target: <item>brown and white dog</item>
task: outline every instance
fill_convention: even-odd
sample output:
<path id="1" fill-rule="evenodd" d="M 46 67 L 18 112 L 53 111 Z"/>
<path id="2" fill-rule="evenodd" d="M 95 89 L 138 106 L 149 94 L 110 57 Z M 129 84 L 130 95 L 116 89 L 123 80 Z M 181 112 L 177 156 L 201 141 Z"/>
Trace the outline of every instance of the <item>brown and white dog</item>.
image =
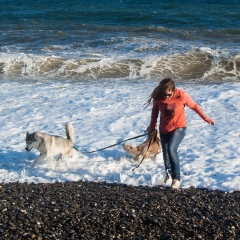
<path id="1" fill-rule="evenodd" d="M 159 135 L 157 130 L 155 129 L 152 133 L 148 135 L 147 139 L 141 144 L 137 146 L 133 146 L 129 144 L 122 144 L 123 149 L 129 154 L 136 160 L 140 160 L 149 158 L 154 159 L 155 159 L 156 155 L 161 152 L 160 145 L 160 140 Z"/>

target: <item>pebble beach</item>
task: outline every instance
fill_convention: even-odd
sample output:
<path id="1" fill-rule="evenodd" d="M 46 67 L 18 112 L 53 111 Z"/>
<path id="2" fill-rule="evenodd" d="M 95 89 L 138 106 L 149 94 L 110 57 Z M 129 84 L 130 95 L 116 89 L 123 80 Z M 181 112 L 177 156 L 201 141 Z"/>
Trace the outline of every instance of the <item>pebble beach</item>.
<path id="1" fill-rule="evenodd" d="M 193 188 L 174 190 L 168 187 L 153 187 L 141 186 L 135 187 L 127 185 L 114 183 L 77 181 L 47 184 L 10 183 L 0 184 L 0 197 L 1 201 L 0 208 L 0 239 L 7 239 L 101 239 L 184 239 L 230 239 L 235 240 L 240 239 L 240 207 L 239 203 L 240 195 L 239 191 L 228 193 L 220 191 L 212 191 Z"/>

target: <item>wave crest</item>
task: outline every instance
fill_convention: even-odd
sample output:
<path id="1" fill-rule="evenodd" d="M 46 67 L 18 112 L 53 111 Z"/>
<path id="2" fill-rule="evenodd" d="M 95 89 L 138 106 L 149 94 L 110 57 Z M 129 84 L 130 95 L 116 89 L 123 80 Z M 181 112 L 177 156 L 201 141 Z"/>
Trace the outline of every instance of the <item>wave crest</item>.
<path id="1" fill-rule="evenodd" d="M 5 78 L 18 78 L 25 77 L 35 79 L 76 79 L 80 80 L 108 78 L 144 78 L 152 78 L 161 79 L 166 76 L 171 77 L 174 79 L 183 80 L 197 79 L 204 80 L 224 80 L 228 79 L 235 80 L 240 80 L 240 55 L 225 57 L 220 57 L 217 55 L 205 50 L 194 50 L 181 54 L 162 56 L 154 56 L 147 58 L 138 59 L 124 58 L 120 59 L 116 57 L 108 58 L 100 58 L 100 57 L 73 59 L 54 56 L 24 55 L 26 54 L 14 55 L 5 54 L 1 59 L 0 66 L 0 75 Z"/>

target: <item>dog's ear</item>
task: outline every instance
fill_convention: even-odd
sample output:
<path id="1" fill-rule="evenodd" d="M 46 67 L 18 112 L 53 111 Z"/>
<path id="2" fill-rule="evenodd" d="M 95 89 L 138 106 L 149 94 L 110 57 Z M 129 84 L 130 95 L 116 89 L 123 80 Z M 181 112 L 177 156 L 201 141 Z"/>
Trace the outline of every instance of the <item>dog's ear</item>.
<path id="1" fill-rule="evenodd" d="M 34 140 L 37 140 L 37 133 L 38 132 L 34 133 Z"/>
<path id="2" fill-rule="evenodd" d="M 148 133 L 149 131 L 149 125 L 146 130 L 145 129 L 144 133 Z"/>
<path id="3" fill-rule="evenodd" d="M 153 142 L 156 142 L 157 138 L 157 133 L 158 133 L 156 129 L 155 128 L 155 133 L 154 137 Z"/>
<path id="4" fill-rule="evenodd" d="M 157 129 L 154 129 L 151 134 L 150 137 L 152 138 L 153 142 L 156 142 L 158 132 Z"/>

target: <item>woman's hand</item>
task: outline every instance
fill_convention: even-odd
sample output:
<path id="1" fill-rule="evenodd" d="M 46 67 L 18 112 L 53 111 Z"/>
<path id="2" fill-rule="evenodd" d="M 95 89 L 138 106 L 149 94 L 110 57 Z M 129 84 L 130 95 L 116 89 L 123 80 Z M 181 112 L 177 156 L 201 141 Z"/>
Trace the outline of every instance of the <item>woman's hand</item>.
<path id="1" fill-rule="evenodd" d="M 215 125 L 215 121 L 213 121 L 210 117 L 209 119 L 208 117 L 204 120 L 211 125 Z"/>

